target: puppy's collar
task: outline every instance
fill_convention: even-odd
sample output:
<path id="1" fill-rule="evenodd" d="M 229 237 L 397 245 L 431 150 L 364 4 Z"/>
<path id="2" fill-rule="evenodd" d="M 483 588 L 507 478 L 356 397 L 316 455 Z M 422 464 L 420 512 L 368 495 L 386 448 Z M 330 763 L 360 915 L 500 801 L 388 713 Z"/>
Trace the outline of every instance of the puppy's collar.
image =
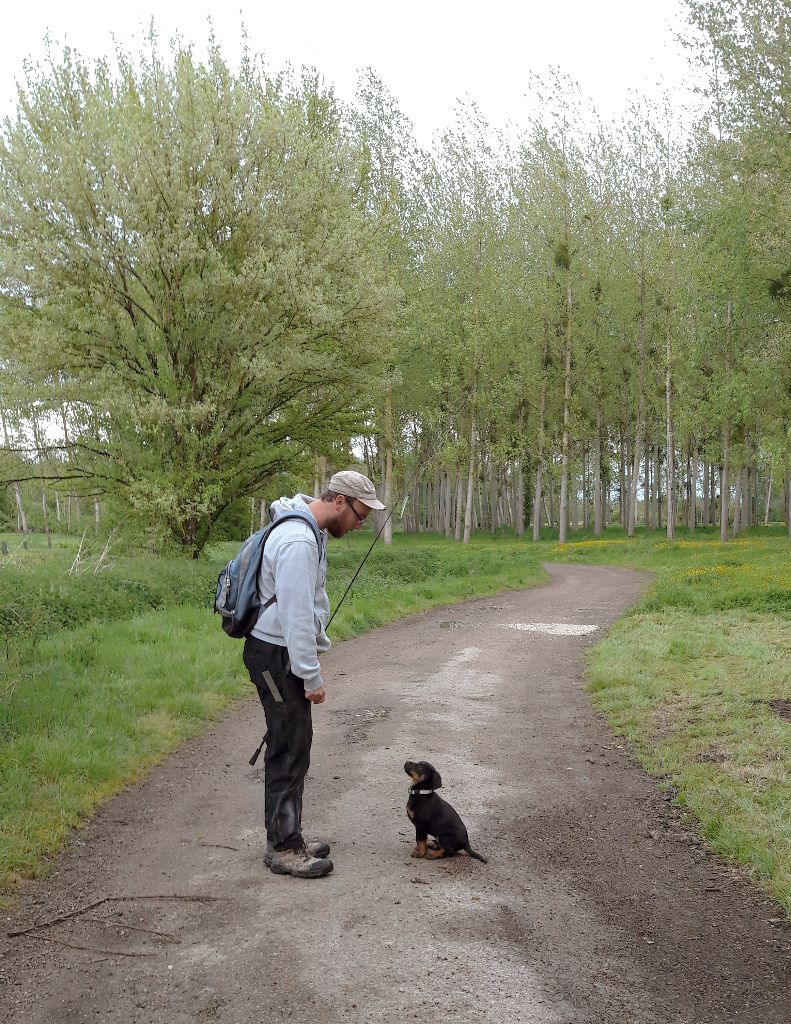
<path id="1" fill-rule="evenodd" d="M 410 788 L 409 795 L 429 795 L 435 792 L 433 789 L 422 789 Z"/>

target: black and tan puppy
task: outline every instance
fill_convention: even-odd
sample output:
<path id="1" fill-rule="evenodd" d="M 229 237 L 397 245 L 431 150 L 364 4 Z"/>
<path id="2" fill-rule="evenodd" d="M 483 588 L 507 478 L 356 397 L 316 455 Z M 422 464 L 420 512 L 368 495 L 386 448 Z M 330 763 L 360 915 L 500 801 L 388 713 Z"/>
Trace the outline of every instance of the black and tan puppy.
<path id="1" fill-rule="evenodd" d="M 467 851 L 468 855 L 486 864 L 486 858 L 470 848 L 467 830 L 459 815 L 451 805 L 437 795 L 435 791 L 442 786 L 441 776 L 430 763 L 406 761 L 404 769 L 412 781 L 406 812 L 416 828 L 416 846 L 411 857 L 433 859 L 454 855 L 461 850 Z M 436 847 L 426 848 L 429 835 L 436 839 Z"/>

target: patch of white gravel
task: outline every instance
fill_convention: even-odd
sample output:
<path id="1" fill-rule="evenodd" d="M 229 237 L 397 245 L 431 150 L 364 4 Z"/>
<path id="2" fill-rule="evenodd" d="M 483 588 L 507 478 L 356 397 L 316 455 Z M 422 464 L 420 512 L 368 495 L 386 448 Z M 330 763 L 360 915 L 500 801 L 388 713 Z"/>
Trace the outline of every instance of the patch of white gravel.
<path id="1" fill-rule="evenodd" d="M 527 623 L 516 622 L 504 624 L 506 628 L 549 635 L 576 636 L 581 636 L 589 634 L 600 628 L 596 625 L 586 624 L 552 623 L 543 623 L 539 622 Z"/>

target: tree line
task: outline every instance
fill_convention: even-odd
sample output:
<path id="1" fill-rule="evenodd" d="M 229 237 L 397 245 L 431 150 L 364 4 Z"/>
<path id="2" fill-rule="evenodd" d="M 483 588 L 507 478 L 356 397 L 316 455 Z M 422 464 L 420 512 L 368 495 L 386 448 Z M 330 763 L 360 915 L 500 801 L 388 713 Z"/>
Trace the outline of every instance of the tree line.
<path id="1" fill-rule="evenodd" d="M 791 530 L 791 363 L 789 231 L 791 206 L 791 42 L 787 38 L 789 5 L 777 0 L 688 1 L 687 47 L 707 80 L 701 114 L 690 128 L 670 107 L 635 97 L 620 124 L 602 124 L 566 76 L 530 82 L 538 113 L 514 140 L 498 136 L 469 101 L 429 151 L 417 146 L 408 120 L 374 71 L 362 75 L 355 103 L 343 105 L 315 72 L 273 75 L 249 52 L 234 72 L 213 42 L 203 63 L 183 45 L 90 64 L 69 50 L 46 68 L 30 68 L 0 142 L 0 398 L 5 515 L 18 524 L 100 515 L 133 521 L 196 554 L 212 536 L 254 526 L 262 504 L 282 482 L 322 485 L 333 470 L 359 458 L 408 529 L 430 529 L 467 542 L 474 530 L 557 528 L 561 543 L 580 525 L 600 533 L 616 518 L 627 531 L 719 524 L 721 538 L 783 514 Z"/>

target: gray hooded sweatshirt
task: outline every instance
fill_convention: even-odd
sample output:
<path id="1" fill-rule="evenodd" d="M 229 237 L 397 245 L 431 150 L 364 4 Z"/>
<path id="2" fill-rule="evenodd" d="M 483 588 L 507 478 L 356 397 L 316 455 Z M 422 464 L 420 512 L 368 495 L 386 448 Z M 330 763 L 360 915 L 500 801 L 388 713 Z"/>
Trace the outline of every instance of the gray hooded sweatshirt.
<path id="1" fill-rule="evenodd" d="M 326 546 L 328 532 L 319 530 L 322 541 L 319 551 L 314 534 L 307 523 L 290 519 L 270 532 L 265 543 L 259 579 L 259 588 L 262 605 L 274 595 L 278 600 L 262 612 L 251 634 L 258 639 L 287 648 L 292 672 L 304 681 L 304 689 L 308 692 L 324 686 L 317 656 L 329 650 L 331 645 L 326 633 L 326 625 L 329 618 L 329 602 L 325 589 L 327 566 Z M 317 499 L 298 493 L 292 498 L 282 497 L 271 505 L 270 514 L 273 521 L 298 507 L 304 513 L 308 504 Z"/>

